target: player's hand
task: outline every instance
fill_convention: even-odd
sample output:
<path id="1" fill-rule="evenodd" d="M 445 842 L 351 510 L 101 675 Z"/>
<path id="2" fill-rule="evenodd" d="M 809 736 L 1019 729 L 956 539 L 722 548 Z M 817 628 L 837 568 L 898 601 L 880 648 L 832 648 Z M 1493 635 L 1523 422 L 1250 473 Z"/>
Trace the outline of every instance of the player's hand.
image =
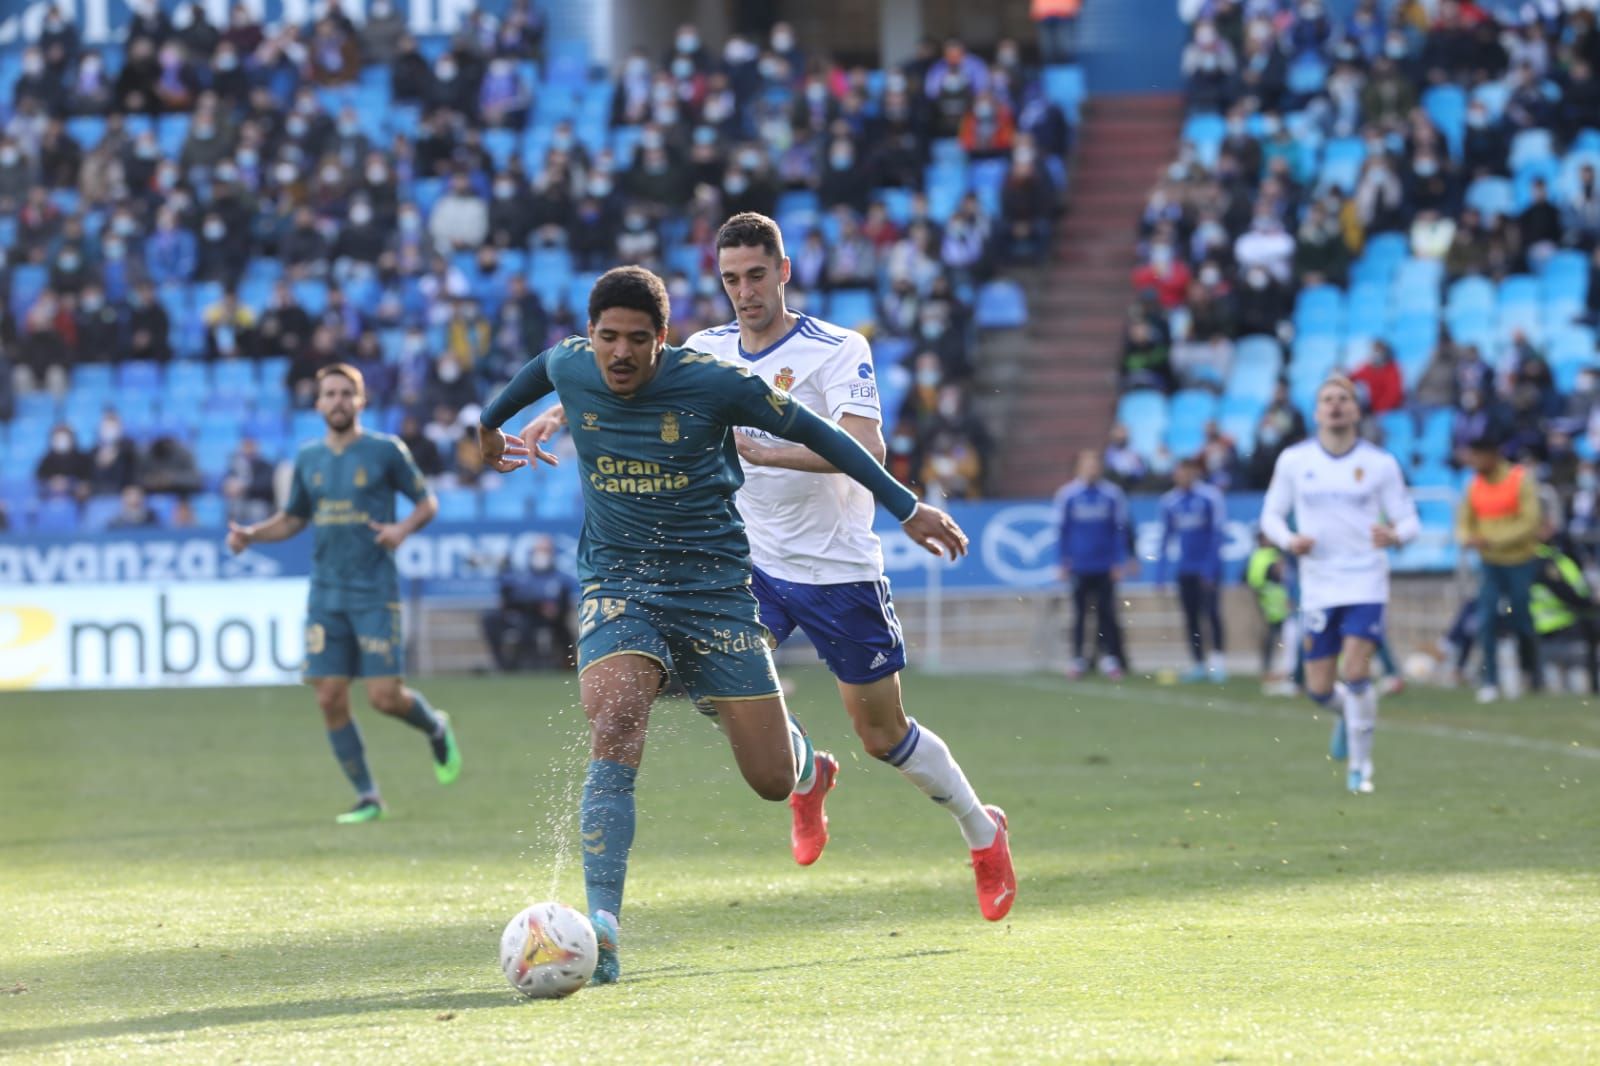
<path id="1" fill-rule="evenodd" d="M 367 524 L 375 533 L 375 542 L 380 546 L 390 551 L 396 550 L 408 535 L 399 523 L 382 523 L 371 521 Z"/>
<path id="2" fill-rule="evenodd" d="M 1308 554 L 1315 548 L 1315 539 L 1299 533 L 1291 538 L 1288 546 L 1291 554 L 1301 556 Z"/>
<path id="3" fill-rule="evenodd" d="M 763 466 L 768 465 L 767 460 L 772 449 L 744 432 L 735 431 L 734 436 L 737 451 L 741 460 L 755 466 Z"/>
<path id="4" fill-rule="evenodd" d="M 498 429 L 490 429 L 480 424 L 478 428 L 479 444 L 484 465 L 503 473 L 508 473 L 527 465 L 528 450 L 521 438 L 507 434 Z"/>
<path id="5" fill-rule="evenodd" d="M 559 458 L 541 446 L 567 426 L 565 412 L 562 406 L 558 405 L 538 415 L 525 426 L 521 434 L 521 441 L 532 458 L 554 467 L 559 465 Z"/>
<path id="6" fill-rule="evenodd" d="M 912 516 L 901 525 L 908 536 L 932 554 L 942 556 L 953 560 L 965 555 L 968 548 L 968 538 L 955 521 L 945 512 L 924 503 L 919 503 Z"/>
<path id="7" fill-rule="evenodd" d="M 249 527 L 242 526 L 235 522 L 229 521 L 228 530 L 225 543 L 231 553 L 237 554 L 241 552 L 253 542 L 252 532 Z"/>
<path id="8" fill-rule="evenodd" d="M 1392 527 L 1385 524 L 1377 524 L 1372 527 L 1371 533 L 1373 546 L 1380 549 L 1400 546 L 1400 541 Z"/>

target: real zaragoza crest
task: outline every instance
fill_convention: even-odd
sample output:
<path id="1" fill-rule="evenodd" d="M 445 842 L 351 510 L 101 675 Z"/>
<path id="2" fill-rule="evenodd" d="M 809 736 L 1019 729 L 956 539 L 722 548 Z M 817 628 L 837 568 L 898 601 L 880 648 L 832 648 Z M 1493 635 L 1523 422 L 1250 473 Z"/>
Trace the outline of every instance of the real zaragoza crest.
<path id="1" fill-rule="evenodd" d="M 776 388 L 785 391 L 790 391 L 795 379 L 793 368 L 784 367 L 776 375 L 774 381 Z"/>
<path id="2" fill-rule="evenodd" d="M 681 438 L 681 434 L 677 414 L 668 411 L 661 416 L 660 438 L 664 442 L 670 444 L 677 443 Z"/>

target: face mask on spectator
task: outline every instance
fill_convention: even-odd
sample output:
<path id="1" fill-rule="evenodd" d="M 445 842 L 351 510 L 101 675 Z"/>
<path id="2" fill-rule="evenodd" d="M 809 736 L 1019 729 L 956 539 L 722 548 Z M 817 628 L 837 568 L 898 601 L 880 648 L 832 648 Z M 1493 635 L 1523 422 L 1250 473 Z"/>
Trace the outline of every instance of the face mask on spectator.
<path id="1" fill-rule="evenodd" d="M 918 370 L 915 375 L 915 381 L 919 387 L 931 389 L 937 387 L 942 379 L 941 371 L 936 368 Z"/>
<path id="2" fill-rule="evenodd" d="M 103 296 L 98 294 L 85 294 L 81 300 L 81 307 L 84 312 L 92 314 L 101 310 L 105 305 L 105 301 Z"/>
<path id="3" fill-rule="evenodd" d="M 29 55 L 24 58 L 22 65 L 23 73 L 30 75 L 39 75 L 43 70 L 43 61 L 37 56 Z"/>
<path id="4" fill-rule="evenodd" d="M 603 199 L 611 194 L 613 187 L 611 180 L 605 177 L 594 177 L 588 182 L 587 189 L 589 195 L 599 199 Z"/>
<path id="5" fill-rule="evenodd" d="M 197 140 L 207 141 L 213 139 L 215 135 L 215 127 L 208 123 L 197 123 L 193 126 L 193 134 Z"/>
<path id="6" fill-rule="evenodd" d="M 237 153 L 236 159 L 240 166 L 249 169 L 256 167 L 259 161 L 259 155 L 254 149 L 243 149 Z"/>
<path id="7" fill-rule="evenodd" d="M 214 60 L 214 64 L 217 70 L 225 72 L 235 70 L 238 66 L 238 60 L 236 56 L 231 53 L 219 53 Z"/>
<path id="8" fill-rule="evenodd" d="M 829 157 L 830 165 L 837 170 L 849 169 L 853 162 L 853 151 L 848 148 L 837 148 L 830 150 Z"/>
<path id="9" fill-rule="evenodd" d="M 634 232 L 641 231 L 647 226 L 647 219 L 641 215 L 631 213 L 625 217 L 624 224 L 627 229 Z"/>
<path id="10" fill-rule="evenodd" d="M 51 450 L 58 454 L 63 454 L 69 452 L 72 448 L 73 440 L 71 434 L 64 432 L 59 432 L 52 435 L 50 443 Z"/>
<path id="11" fill-rule="evenodd" d="M 141 159 L 147 160 L 154 159 L 159 157 L 159 146 L 152 140 L 150 141 L 141 141 L 136 145 L 135 152 L 137 156 Z"/>
<path id="12" fill-rule="evenodd" d="M 743 174 L 735 172 L 726 176 L 724 182 L 724 190 L 729 194 L 735 196 L 743 194 L 748 188 L 748 180 Z"/>
<path id="13" fill-rule="evenodd" d="M 700 126 L 695 129 L 693 136 L 693 143 L 700 146 L 714 145 L 717 140 L 717 134 L 716 130 L 708 126 Z"/>
<path id="14" fill-rule="evenodd" d="M 157 174 L 156 181 L 158 188 L 164 191 L 169 191 L 174 188 L 177 183 L 178 176 L 175 170 L 164 169 Z"/>
<path id="15" fill-rule="evenodd" d="M 772 58 L 762 59 L 759 65 L 760 74 L 768 81 L 780 81 L 784 76 L 784 64 L 781 59 Z"/>
<path id="16" fill-rule="evenodd" d="M 305 136 L 309 128 L 305 119 L 299 115 L 295 115 L 288 120 L 286 124 L 286 130 L 289 136 L 297 139 Z"/>
<path id="17" fill-rule="evenodd" d="M 515 187 L 513 183 L 509 181 L 497 181 L 493 187 L 493 194 L 496 199 L 503 200 L 508 200 L 513 197 L 515 191 Z"/>
<path id="18" fill-rule="evenodd" d="M 1214 286 L 1220 283 L 1221 279 L 1220 271 L 1215 266 L 1209 266 L 1202 269 L 1199 274 L 1199 279 L 1204 286 Z"/>
<path id="19" fill-rule="evenodd" d="M 771 44 L 773 49 L 778 52 L 789 52 L 794 46 L 794 40 L 791 32 L 775 30 L 771 36 Z"/>
<path id="20" fill-rule="evenodd" d="M 321 179 L 326 184 L 335 184 L 339 183 L 342 177 L 342 173 L 338 167 L 334 166 L 323 167 L 321 174 Z"/>
<path id="21" fill-rule="evenodd" d="M 279 163 L 275 170 L 275 177 L 280 184 L 292 184 L 297 176 L 297 170 L 293 163 Z"/>
<path id="22" fill-rule="evenodd" d="M 1439 169 L 1437 161 L 1431 158 L 1423 158 L 1417 160 L 1414 165 L 1414 171 L 1417 176 L 1423 178 L 1428 178 L 1437 174 Z"/>
<path id="23" fill-rule="evenodd" d="M 1395 60 L 1403 59 L 1407 54 L 1407 46 L 1404 38 L 1390 38 L 1385 45 L 1385 53 L 1388 58 Z"/>
<path id="24" fill-rule="evenodd" d="M 99 426 L 98 439 L 103 444 L 115 444 L 121 437 L 121 425 L 116 419 L 103 419 Z"/>
<path id="25" fill-rule="evenodd" d="M 1195 32 L 1195 42 L 1204 47 L 1209 47 L 1215 43 L 1216 39 L 1216 32 L 1214 28 L 1208 25 L 1204 25 L 1197 28 Z"/>
<path id="26" fill-rule="evenodd" d="M 661 131 L 654 129 L 648 129 L 641 134 L 639 144 L 641 148 L 647 151 L 662 148 L 664 139 Z"/>
<path id="27" fill-rule="evenodd" d="M 1035 162 L 1036 156 L 1034 149 L 1027 146 L 1020 146 L 1013 151 L 1013 160 L 1017 163 L 1026 165 Z"/>
<path id="28" fill-rule="evenodd" d="M 700 43 L 697 35 L 692 33 L 681 33 L 677 35 L 675 43 L 678 52 L 683 53 L 694 53 L 698 48 Z"/>
<path id="29" fill-rule="evenodd" d="M 569 151 L 574 145 L 574 136 L 570 130 L 560 129 L 552 131 L 551 142 L 552 147 L 561 151 Z"/>
<path id="30" fill-rule="evenodd" d="M 649 75 L 650 69 L 649 60 L 643 57 L 634 57 L 629 59 L 625 65 L 625 73 L 632 78 L 641 78 Z"/>
<path id="31" fill-rule="evenodd" d="M 443 359 L 437 365 L 437 373 L 440 381 L 446 384 L 452 384 L 461 377 L 461 369 L 458 363 L 453 359 Z"/>
<path id="32" fill-rule="evenodd" d="M 9 167 L 16 165 L 20 157 L 20 153 L 15 147 L 0 148 L 0 165 Z"/>
<path id="33" fill-rule="evenodd" d="M 1258 268 L 1250 270 L 1247 274 L 1246 279 L 1247 284 L 1253 289 L 1260 290 L 1267 287 L 1269 279 L 1268 275 L 1266 271 Z"/>
<path id="34" fill-rule="evenodd" d="M 57 261 L 60 268 L 64 271 L 71 272 L 77 270 L 80 265 L 80 258 L 76 252 L 66 251 L 61 254 Z"/>
<path id="35" fill-rule="evenodd" d="M 438 65 L 436 69 L 436 75 L 439 80 L 447 83 L 453 81 L 457 75 L 457 71 L 454 63 L 445 62 Z"/>
<path id="36" fill-rule="evenodd" d="M 671 70 L 674 77 L 680 80 L 686 80 L 693 76 L 695 69 L 693 60 L 681 57 L 673 62 Z"/>

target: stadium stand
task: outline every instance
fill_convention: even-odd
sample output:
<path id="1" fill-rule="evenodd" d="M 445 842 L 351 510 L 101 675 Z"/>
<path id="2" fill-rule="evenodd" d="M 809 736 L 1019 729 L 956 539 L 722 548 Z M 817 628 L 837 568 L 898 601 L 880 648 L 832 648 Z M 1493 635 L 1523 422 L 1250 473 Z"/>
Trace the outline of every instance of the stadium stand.
<path id="1" fill-rule="evenodd" d="M 1217 483 L 1262 489 L 1277 452 L 1304 435 L 1317 385 L 1335 369 L 1351 374 L 1367 395 L 1369 433 L 1395 451 L 1416 486 L 1457 486 L 1455 447 L 1489 423 L 1502 428 L 1515 452 L 1538 463 L 1583 524 L 1594 525 L 1594 442 L 1600 438 L 1595 329 L 1600 319 L 1600 39 L 1595 13 L 1579 5 L 1359 0 L 1352 4 L 1250 4 L 1219 0 L 1184 7 L 1193 24 L 1183 63 L 1189 110 L 1177 158 L 1152 192 L 1139 232 L 1141 263 L 1124 356 L 1120 420 L 1150 488 L 1184 455 L 1200 453 Z M 1195 366 L 1221 368 L 1211 379 L 1191 372 Z"/>
<path id="2" fill-rule="evenodd" d="M 637 51 L 606 72 L 567 42 L 545 48 L 543 13 L 520 1 L 500 20 L 476 11 L 455 38 L 412 40 L 402 24 L 356 27 L 333 5 L 310 25 L 257 25 L 242 4 L 226 24 L 137 17 L 119 46 L 82 48 L 72 21 L 51 13 L 36 40 L 0 53 L 0 304 L 0 502 L 15 528 L 65 531 L 106 518 L 91 501 L 144 479 L 153 446 L 187 456 L 199 482 L 188 509 L 155 508 L 211 520 L 252 516 L 268 501 L 261 471 L 322 430 L 306 402 L 316 368 L 341 359 L 363 368 L 370 386 L 368 426 L 401 434 L 440 486 L 447 516 L 572 514 L 578 486 L 566 478 L 483 504 L 470 432 L 477 405 L 538 349 L 581 328 L 589 284 L 606 266 L 635 261 L 662 272 L 673 296 L 675 340 L 728 317 L 709 242 L 726 214 L 752 208 L 781 221 L 796 270 L 790 305 L 873 334 L 896 474 L 911 483 L 940 478 L 953 496 L 982 493 L 982 427 L 966 408 L 977 330 L 1016 329 L 1029 315 L 1022 289 L 1001 273 L 1044 254 L 1066 183 L 1064 158 L 1085 86 L 1075 68 L 1030 66 L 1013 40 L 986 57 L 929 42 L 901 70 L 864 70 L 737 35 L 717 46 L 683 33 L 665 56 Z"/>

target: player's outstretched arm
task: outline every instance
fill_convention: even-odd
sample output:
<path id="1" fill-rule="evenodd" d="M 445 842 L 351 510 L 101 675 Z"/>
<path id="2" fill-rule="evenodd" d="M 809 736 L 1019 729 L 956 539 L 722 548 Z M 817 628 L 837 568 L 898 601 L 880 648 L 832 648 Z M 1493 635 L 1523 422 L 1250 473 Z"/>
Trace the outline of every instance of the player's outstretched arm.
<path id="1" fill-rule="evenodd" d="M 555 390 L 546 366 L 551 351 L 545 351 L 524 365 L 512 379 L 482 410 L 479 421 L 478 436 L 480 451 L 485 465 L 503 473 L 512 471 L 528 464 L 526 446 L 521 438 L 502 432 L 501 427 L 524 408 Z"/>
<path id="2" fill-rule="evenodd" d="M 813 473 L 836 474 L 841 471 L 811 449 L 799 446 L 767 444 L 745 434 L 737 434 L 736 439 L 739 455 L 746 462 L 755 466 L 765 466 Z M 887 450 L 879 421 L 865 416 L 846 413 L 839 416 L 838 425 L 861 445 L 881 464 L 886 460 Z"/>
<path id="3" fill-rule="evenodd" d="M 307 519 L 280 511 L 260 523 L 246 525 L 230 522 L 226 542 L 230 551 L 236 554 L 255 543 L 270 543 L 289 539 L 303 530 L 307 523 Z"/>
<path id="4" fill-rule="evenodd" d="M 776 435 L 808 448 L 840 472 L 866 487 L 880 504 L 900 521 L 908 536 L 931 553 L 954 559 L 966 554 L 968 539 L 951 517 L 939 509 L 918 502 L 911 491 L 894 479 L 871 454 L 847 432 L 784 395 L 769 391 L 760 403 L 776 413 L 777 417 L 760 416 L 752 422 Z"/>

